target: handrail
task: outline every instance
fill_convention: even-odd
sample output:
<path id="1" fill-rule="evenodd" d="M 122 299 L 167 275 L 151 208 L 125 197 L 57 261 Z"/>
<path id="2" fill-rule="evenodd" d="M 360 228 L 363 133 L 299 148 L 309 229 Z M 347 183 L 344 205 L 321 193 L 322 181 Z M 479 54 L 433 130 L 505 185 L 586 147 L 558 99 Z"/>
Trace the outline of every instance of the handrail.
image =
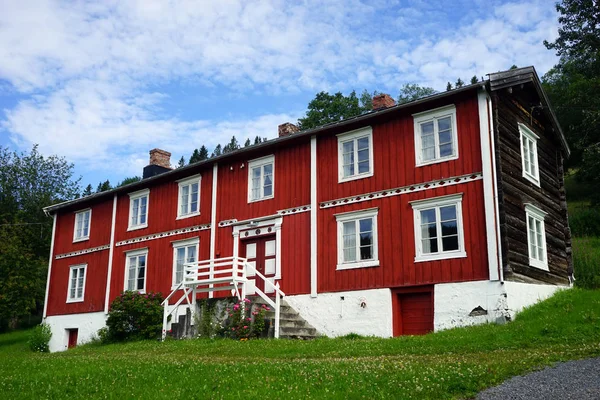
<path id="1" fill-rule="evenodd" d="M 279 288 L 279 283 L 274 284 L 269 280 L 261 273 L 254 267 L 250 264 L 246 262 L 245 267 L 254 271 L 255 275 L 262 279 L 264 283 L 272 288 L 276 294 L 275 299 L 275 303 L 263 292 L 255 286 L 255 291 L 258 295 L 275 309 L 275 319 L 274 336 L 276 339 L 279 338 L 280 319 L 281 299 L 283 297 L 285 297 L 285 293 Z"/>

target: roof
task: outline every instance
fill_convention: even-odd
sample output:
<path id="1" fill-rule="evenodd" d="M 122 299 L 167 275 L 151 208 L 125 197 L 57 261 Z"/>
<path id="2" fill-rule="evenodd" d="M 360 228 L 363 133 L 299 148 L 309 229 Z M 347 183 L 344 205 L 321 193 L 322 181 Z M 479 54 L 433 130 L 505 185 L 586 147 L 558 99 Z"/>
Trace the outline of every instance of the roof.
<path id="1" fill-rule="evenodd" d="M 448 91 L 438 93 L 409 102 L 396 105 L 388 108 L 376 110 L 357 116 L 310 129 L 286 136 L 275 138 L 259 144 L 246 147 L 215 157 L 172 170 L 137 182 L 81 198 L 52 205 L 44 208 L 45 213 L 52 213 L 58 210 L 76 205 L 80 203 L 85 203 L 113 196 L 114 194 L 127 193 L 144 188 L 153 183 L 168 180 L 178 179 L 193 174 L 209 165 L 237 157 L 244 153 L 273 148 L 290 141 L 325 133 L 332 130 L 349 125 L 367 122 L 379 117 L 422 104 L 434 101 L 465 92 L 488 86 L 493 90 L 532 81 L 536 87 L 540 96 L 546 102 L 544 109 L 549 110 L 553 124 L 560 135 L 568 156 L 570 152 L 563 134 L 554 114 L 550 108 L 548 100 L 542 89 L 540 80 L 532 66 L 491 74 L 489 81 L 479 82 Z"/>
<path id="2" fill-rule="evenodd" d="M 548 98 L 543 89 L 541 81 L 534 67 L 530 66 L 519 68 L 488 74 L 489 78 L 489 85 L 491 92 L 505 88 L 532 82 L 543 105 L 543 109 L 546 113 L 552 125 L 553 129 L 557 134 L 568 158 L 570 154 L 570 149 L 556 116 L 552 109 Z"/>

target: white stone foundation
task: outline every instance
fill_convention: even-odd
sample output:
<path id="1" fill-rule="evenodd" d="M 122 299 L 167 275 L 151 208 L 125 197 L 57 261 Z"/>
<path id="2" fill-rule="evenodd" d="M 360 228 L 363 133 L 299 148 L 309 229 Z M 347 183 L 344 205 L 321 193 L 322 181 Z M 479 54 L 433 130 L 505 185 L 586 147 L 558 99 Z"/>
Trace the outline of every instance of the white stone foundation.
<path id="1" fill-rule="evenodd" d="M 370 336 L 385 337 L 391 337 L 393 333 L 392 326 L 392 300 L 390 288 L 347 292 L 321 293 L 315 298 L 308 295 L 285 296 L 285 300 L 293 308 L 310 324 L 321 334 L 331 337 L 342 336 L 351 333 Z"/>
<path id="2" fill-rule="evenodd" d="M 49 316 L 43 321 L 49 325 L 52 331 L 52 336 L 50 340 L 49 347 L 51 352 L 63 351 L 68 349 L 69 329 L 78 329 L 77 345 L 87 343 L 97 336 L 97 331 L 106 325 L 106 314 L 103 312 L 97 312 L 93 313 L 69 314 L 65 315 Z"/>

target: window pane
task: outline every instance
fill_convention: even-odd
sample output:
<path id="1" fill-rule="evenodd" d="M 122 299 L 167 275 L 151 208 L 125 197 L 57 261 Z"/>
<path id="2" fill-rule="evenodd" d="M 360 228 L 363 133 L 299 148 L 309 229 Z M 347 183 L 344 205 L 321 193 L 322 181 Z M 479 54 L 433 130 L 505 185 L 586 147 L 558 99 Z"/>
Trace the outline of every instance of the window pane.
<path id="1" fill-rule="evenodd" d="M 343 234 L 346 235 L 350 235 L 350 234 L 354 235 L 356 231 L 356 226 L 354 221 L 343 222 Z"/>
<path id="2" fill-rule="evenodd" d="M 264 180 L 264 185 L 267 186 L 271 185 L 272 183 L 272 176 L 270 175 L 265 175 Z"/>
<path id="3" fill-rule="evenodd" d="M 369 147 L 369 139 L 368 137 L 365 137 L 357 139 L 357 150 L 361 150 L 368 149 Z"/>
<path id="4" fill-rule="evenodd" d="M 363 219 L 359 221 L 359 228 L 361 233 L 365 232 L 369 232 L 372 231 L 373 218 L 367 218 L 367 219 Z"/>
<path id="5" fill-rule="evenodd" d="M 441 131 L 439 134 L 439 143 L 441 144 L 445 144 L 452 143 L 452 138 L 451 131 Z"/>
<path id="6" fill-rule="evenodd" d="M 422 152 L 423 161 L 427 161 L 432 160 L 435 158 L 435 148 L 433 147 L 429 148 L 424 148 Z"/>
<path id="7" fill-rule="evenodd" d="M 358 173 L 360 174 L 369 172 L 369 161 L 363 161 L 365 162 L 360 162 L 358 165 Z"/>
<path id="8" fill-rule="evenodd" d="M 196 247 L 195 245 L 193 246 L 189 246 L 187 249 L 187 261 L 188 263 L 192 263 L 196 261 Z"/>
<path id="9" fill-rule="evenodd" d="M 443 144 L 445 145 L 440 145 L 440 157 L 447 157 L 453 155 L 453 153 L 452 144 Z"/>
<path id="10" fill-rule="evenodd" d="M 264 187 L 264 197 L 267 197 L 272 196 L 272 186 L 270 185 Z"/>
<path id="11" fill-rule="evenodd" d="M 344 255 L 343 262 L 352 262 L 356 261 L 356 251 L 355 247 L 351 247 L 353 248 L 345 249 L 344 249 L 343 253 Z"/>
<path id="12" fill-rule="evenodd" d="M 421 222 L 422 224 L 431 223 L 436 221 L 435 209 L 426 209 L 428 210 L 423 210 L 420 212 L 421 218 Z"/>
<path id="13" fill-rule="evenodd" d="M 441 221 L 456 220 L 456 206 L 453 205 L 451 206 L 440 207 L 440 213 Z"/>
<path id="14" fill-rule="evenodd" d="M 457 221 L 446 221 L 441 223 L 441 226 L 442 236 L 458 235 L 457 225 Z"/>
<path id="15" fill-rule="evenodd" d="M 373 246 L 371 245 L 367 245 L 369 246 L 361 246 L 360 251 L 360 256 L 361 260 L 368 260 L 373 259 Z"/>
<path id="16" fill-rule="evenodd" d="M 452 236 L 442 237 L 442 241 L 443 251 L 449 251 L 458 250 L 459 248 L 458 240 L 458 236 L 456 235 Z"/>
<path id="17" fill-rule="evenodd" d="M 263 171 L 265 175 L 272 175 L 273 171 L 273 165 L 271 164 L 267 164 L 263 166 Z"/>
<path id="18" fill-rule="evenodd" d="M 189 190 L 189 185 L 188 185 L 181 187 L 181 207 L 180 214 L 183 215 L 188 214 Z"/>
<path id="19" fill-rule="evenodd" d="M 429 135 L 433 135 L 434 131 L 434 125 L 433 121 L 429 121 L 421 124 L 421 134 L 422 136 Z"/>
<path id="20" fill-rule="evenodd" d="M 436 238 L 437 236 L 437 228 L 435 223 L 431 223 L 429 224 L 422 224 L 421 227 L 421 237 L 424 239 Z"/>
<path id="21" fill-rule="evenodd" d="M 438 252 L 437 243 L 437 239 L 422 239 L 422 245 L 423 253 L 426 254 L 436 253 Z"/>
<path id="22" fill-rule="evenodd" d="M 354 165 L 352 164 L 348 165 L 344 165 L 343 172 L 343 176 L 346 177 L 354 175 Z"/>
<path id="23" fill-rule="evenodd" d="M 441 133 L 443 131 L 447 131 L 451 130 L 451 117 L 449 116 L 439 119 L 438 120 L 438 129 Z"/>
<path id="24" fill-rule="evenodd" d="M 426 135 L 422 135 L 422 142 L 421 144 L 423 148 L 435 147 L 435 138 L 433 134 L 428 134 Z"/>
<path id="25" fill-rule="evenodd" d="M 369 159 L 369 150 L 367 149 L 363 149 L 365 150 L 359 150 L 358 153 L 358 160 L 359 164 L 361 162 L 368 161 Z"/>
<path id="26" fill-rule="evenodd" d="M 348 154 L 352 154 L 354 151 L 354 141 L 352 140 L 350 141 L 344 142 L 342 145 L 342 150 L 344 155 Z"/>

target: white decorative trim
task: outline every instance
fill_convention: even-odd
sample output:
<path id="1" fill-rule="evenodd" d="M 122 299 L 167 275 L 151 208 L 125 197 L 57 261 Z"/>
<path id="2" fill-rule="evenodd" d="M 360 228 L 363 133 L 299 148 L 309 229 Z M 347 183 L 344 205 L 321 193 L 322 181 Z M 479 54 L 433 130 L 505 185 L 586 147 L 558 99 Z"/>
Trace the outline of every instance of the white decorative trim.
<path id="1" fill-rule="evenodd" d="M 153 240 L 171 236 L 206 230 L 211 229 L 211 224 L 205 224 L 203 225 L 199 225 L 183 228 L 177 229 L 170 231 L 148 235 L 140 237 L 129 239 L 123 240 L 116 243 L 116 247 L 132 244 Z M 105 247 L 108 248 L 108 245 Z"/>
<path id="2" fill-rule="evenodd" d="M 338 141 L 338 183 L 340 183 L 360 179 L 373 176 L 374 172 L 373 147 L 373 140 L 372 127 L 368 126 L 355 130 L 342 133 L 337 135 Z M 345 177 L 344 178 L 343 163 L 343 143 L 357 139 L 368 136 L 369 146 L 369 171 L 361 174 L 355 169 L 355 174 Z M 357 169 L 358 163 L 358 158 L 356 155 L 355 160 L 355 166 Z M 359 152 L 356 148 L 354 151 Z"/>
<path id="3" fill-rule="evenodd" d="M 260 158 L 248 161 L 248 193 L 247 197 L 248 203 L 251 203 L 270 199 L 274 198 L 275 192 L 275 155 L 269 155 Z M 252 170 L 257 167 L 261 167 L 260 184 L 260 193 L 258 198 L 252 199 Z M 272 189 L 270 196 L 264 196 L 264 177 L 262 168 L 266 165 L 270 164 L 272 165 L 271 183 Z"/>
<path id="4" fill-rule="evenodd" d="M 45 298 L 43 312 L 43 318 L 46 318 L 47 314 L 47 309 L 49 292 L 49 288 L 52 268 L 53 260 L 53 255 L 55 239 L 56 227 L 56 221 L 57 217 L 55 212 L 53 215 L 53 224 L 51 240 L 50 254 L 49 258 L 48 267 L 47 280 L 46 285 Z"/>
<path id="5" fill-rule="evenodd" d="M 464 228 L 462 216 L 462 199 L 463 193 L 456 194 L 418 200 L 410 202 L 413 209 L 414 217 L 415 259 L 415 263 L 420 262 L 458 258 L 467 258 L 464 242 Z M 442 235 L 440 225 L 441 221 L 439 207 L 454 205 L 456 209 L 457 228 L 458 240 L 458 250 L 443 251 L 441 239 Z M 421 210 L 433 208 L 436 210 L 436 230 L 438 233 L 438 252 L 425 254 L 422 249 L 421 224 Z"/>
<path id="6" fill-rule="evenodd" d="M 304 205 L 306 206 L 295 207 L 277 211 L 277 215 L 282 216 L 290 215 L 304 212 L 308 212 L 312 210 L 310 205 Z"/>
<path id="7" fill-rule="evenodd" d="M 336 270 L 343 270 L 379 266 L 378 251 L 378 208 L 371 208 L 362 210 L 342 213 L 335 215 L 337 224 L 337 255 L 338 253 Z M 355 221 L 370 218 L 372 219 L 373 253 L 372 258 L 367 260 L 360 260 L 358 254 L 360 250 L 360 243 L 357 239 L 355 245 L 357 253 L 356 261 L 350 262 L 344 262 L 343 245 L 343 222 Z M 360 237 L 360 231 L 357 226 L 355 235 Z"/>
<path id="8" fill-rule="evenodd" d="M 233 225 L 239 221 L 236 219 L 231 219 L 229 220 L 225 220 L 218 223 L 219 228 L 220 227 L 224 227 Z"/>
<path id="9" fill-rule="evenodd" d="M 492 146 L 493 139 L 490 136 L 490 132 L 488 108 L 487 104 L 488 98 L 487 93 L 484 88 L 478 91 L 478 104 L 481 150 L 483 178 L 484 202 L 486 237 L 489 280 L 500 280 L 498 256 L 499 250 L 497 246 L 497 237 L 496 222 L 497 216 L 494 203 L 496 191 L 494 190 L 495 186 L 493 159 Z"/>
<path id="10" fill-rule="evenodd" d="M 131 231 L 139 229 L 147 228 L 148 226 L 149 205 L 150 199 L 150 189 L 144 189 L 132 193 L 128 193 L 129 198 L 130 198 L 129 202 L 129 206 L 128 227 L 127 231 Z M 146 218 L 145 223 L 139 223 L 135 225 L 132 225 L 132 220 L 133 202 L 134 200 L 144 198 L 142 197 L 146 197 L 146 212 L 145 216 Z M 140 201 L 140 208 L 141 206 L 141 199 Z M 137 217 L 139 218 L 139 214 Z"/>
<path id="11" fill-rule="evenodd" d="M 106 292 L 105 299 L 104 313 L 108 314 L 109 309 L 110 289 L 111 282 L 113 261 L 114 249 L 116 219 L 117 199 L 117 193 L 113 197 L 113 205 L 111 225 L 111 234 L 109 248 L 109 256 L 107 272 Z"/>
<path id="12" fill-rule="evenodd" d="M 318 244 L 317 235 L 317 214 L 318 210 L 317 189 L 317 139 L 315 134 L 311 138 L 311 187 L 310 222 L 310 230 L 311 234 L 310 243 L 311 248 L 310 263 L 310 272 L 311 298 L 315 298 L 317 295 L 317 269 L 318 257 L 317 248 Z"/>
<path id="13" fill-rule="evenodd" d="M 212 175 L 211 209 L 210 240 L 210 245 L 209 254 L 210 260 L 215 260 L 216 244 L 216 233 L 217 223 L 216 219 L 217 211 L 217 200 L 218 178 L 218 164 L 214 162 L 213 166 Z M 209 293 L 209 298 L 213 298 L 215 293 L 211 290 Z M 213 284 L 209 284 L 209 288 L 213 289 Z M 194 288 L 194 298 L 196 298 L 196 293 Z M 209 278 L 213 278 L 212 274 Z"/>
<path id="14" fill-rule="evenodd" d="M 104 245 L 92 248 L 89 248 L 77 251 L 66 253 L 60 254 L 55 256 L 55 259 L 62 259 L 77 256 L 91 253 L 99 251 L 106 250 L 110 248 L 109 244 L 105 245 Z"/>
<path id="15" fill-rule="evenodd" d="M 450 160 L 458 159 L 459 155 L 456 110 L 454 104 L 419 113 L 413 114 L 414 124 L 415 164 L 418 167 L 443 162 Z M 435 156 L 433 160 L 422 161 L 421 131 L 421 124 L 430 121 L 436 122 L 438 119 L 447 117 L 451 116 L 452 138 L 452 147 L 453 151 L 452 155 L 443 157 L 439 156 L 439 140 L 437 124 L 434 124 Z"/>
<path id="16" fill-rule="evenodd" d="M 520 134 L 520 150 L 522 162 L 522 176 L 540 188 L 539 165 L 539 158 L 537 148 L 537 141 L 539 140 L 539 136 L 537 135 L 530 129 L 525 125 L 521 123 L 518 123 L 518 126 Z M 524 154 L 523 150 L 523 146 L 524 140 L 528 140 L 533 147 L 533 151 L 535 160 L 535 174 L 531 174 L 525 167 L 525 160 L 528 154 Z M 530 162 L 530 170 L 531 168 L 531 160 Z"/>
<path id="17" fill-rule="evenodd" d="M 366 201 L 376 200 L 375 199 L 417 192 L 442 187 L 451 186 L 483 179 L 481 172 L 444 179 L 442 179 L 423 183 L 369 193 L 328 201 L 320 203 L 320 208 L 323 209 L 328 208 Z"/>

